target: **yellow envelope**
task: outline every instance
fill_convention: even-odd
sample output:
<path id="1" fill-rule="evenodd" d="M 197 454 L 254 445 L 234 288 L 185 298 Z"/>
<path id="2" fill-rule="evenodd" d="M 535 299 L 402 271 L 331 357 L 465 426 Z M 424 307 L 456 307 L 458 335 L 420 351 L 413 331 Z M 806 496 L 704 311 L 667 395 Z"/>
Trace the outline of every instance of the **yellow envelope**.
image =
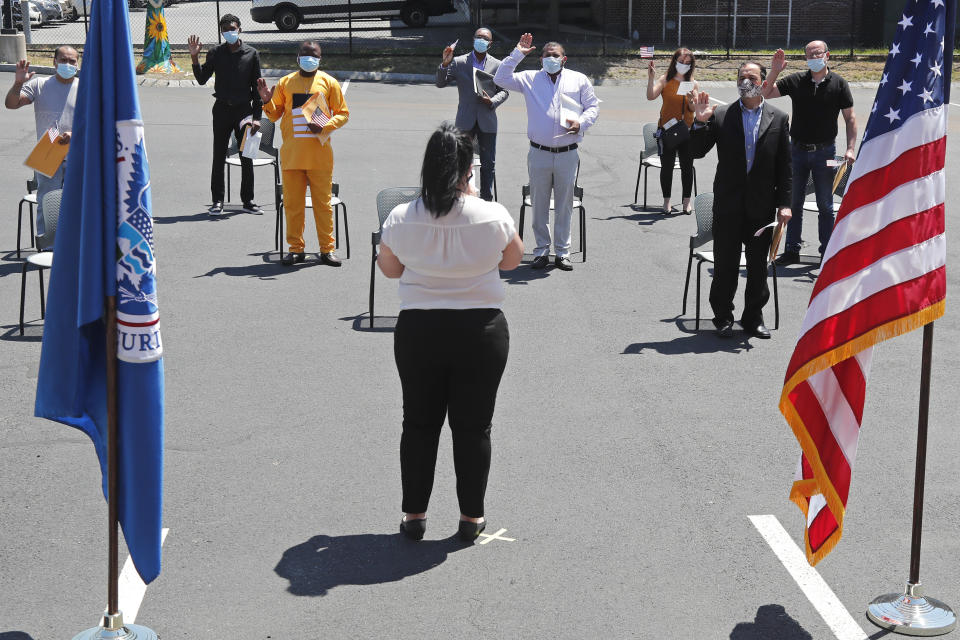
<path id="1" fill-rule="evenodd" d="M 49 130 L 42 135 L 24 163 L 28 167 L 47 177 L 52 177 L 57 171 L 63 162 L 69 150 L 69 144 L 61 144 L 55 140 L 60 134 L 54 130 Z"/>
<path id="2" fill-rule="evenodd" d="M 315 111 L 318 109 L 329 118 L 331 114 L 329 107 L 323 95 L 318 92 L 312 95 L 301 107 L 304 117 L 308 123 L 312 121 Z M 331 131 L 324 131 L 315 135 L 322 144 L 326 144 L 330 137 Z"/>

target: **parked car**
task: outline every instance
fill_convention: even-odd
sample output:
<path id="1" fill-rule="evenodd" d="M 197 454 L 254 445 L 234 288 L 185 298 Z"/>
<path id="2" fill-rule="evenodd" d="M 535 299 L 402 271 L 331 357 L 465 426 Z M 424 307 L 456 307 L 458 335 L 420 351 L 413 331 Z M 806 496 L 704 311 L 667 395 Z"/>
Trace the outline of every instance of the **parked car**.
<path id="1" fill-rule="evenodd" d="M 54 21 L 62 20 L 63 16 L 60 4 L 57 0 L 29 0 L 32 2 L 36 2 L 41 8 L 43 15 L 43 24 Z"/>
<path id="2" fill-rule="evenodd" d="M 73 0 L 59 0 L 63 17 L 64 20 L 75 21 L 81 16 L 81 10 L 76 5 Z"/>
<path id="3" fill-rule="evenodd" d="M 39 27 L 44 23 L 42 6 L 35 0 L 31 0 L 29 4 L 29 22 L 32 27 Z M 23 27 L 21 12 L 21 3 L 15 0 L 12 6 L 14 22 L 21 31 Z"/>
<path id="4" fill-rule="evenodd" d="M 260 23 L 275 23 L 280 31 L 288 32 L 296 30 L 301 23 L 312 23 L 346 19 L 351 16 L 355 18 L 399 18 L 407 25 L 413 27 L 422 27 L 427 24 L 429 17 L 456 12 L 452 0 L 403 0 L 388 2 L 377 0 L 352 0 L 349 5 L 343 0 L 252 0 L 251 16 L 254 21 Z"/>

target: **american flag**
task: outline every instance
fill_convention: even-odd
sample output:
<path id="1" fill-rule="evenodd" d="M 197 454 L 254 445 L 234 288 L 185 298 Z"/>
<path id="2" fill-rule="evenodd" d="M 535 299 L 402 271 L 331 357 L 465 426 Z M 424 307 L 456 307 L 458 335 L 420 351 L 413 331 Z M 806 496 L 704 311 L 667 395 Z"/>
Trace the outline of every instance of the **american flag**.
<path id="1" fill-rule="evenodd" d="M 312 123 L 321 127 L 325 126 L 330 120 L 329 116 L 324 113 L 321 108 L 318 107 L 314 112 L 312 118 Z"/>
<path id="2" fill-rule="evenodd" d="M 946 284 L 944 217 L 946 130 L 954 36 L 956 0 L 906 0 L 855 163 L 788 368 L 779 407 L 801 445 L 802 453 L 790 496 L 806 515 L 805 539 L 808 562 L 815 564 L 832 550 L 841 537 L 862 416 L 873 345 L 927 324 L 943 314 Z"/>
<path id="3" fill-rule="evenodd" d="M 639 49 L 640 57 L 643 58 L 654 58 L 654 46 L 641 46 Z"/>

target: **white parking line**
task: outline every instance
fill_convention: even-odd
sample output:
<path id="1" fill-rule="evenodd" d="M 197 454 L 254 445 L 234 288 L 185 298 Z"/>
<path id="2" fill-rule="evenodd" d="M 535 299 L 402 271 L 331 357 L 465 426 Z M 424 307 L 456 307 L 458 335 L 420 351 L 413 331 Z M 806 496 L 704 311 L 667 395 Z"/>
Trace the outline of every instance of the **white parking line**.
<path id="1" fill-rule="evenodd" d="M 721 105 L 725 105 L 729 103 L 727 103 L 711 97 L 709 99 Z"/>
<path id="2" fill-rule="evenodd" d="M 347 92 L 350 84 L 350 79 L 346 79 L 342 85 L 341 91 L 342 90 L 342 95 L 346 95 Z"/>
<path id="3" fill-rule="evenodd" d="M 808 564 L 805 555 L 788 534 L 774 515 L 757 515 L 748 517 L 756 528 L 765 539 L 778 558 L 839 640 L 867 640 L 867 636 L 816 570 Z"/>
<path id="4" fill-rule="evenodd" d="M 950 102 L 949 104 L 951 105 L 960 107 L 960 104 Z"/>
<path id="5" fill-rule="evenodd" d="M 118 606 L 123 615 L 124 623 L 134 623 L 143 600 L 147 586 L 136 571 L 131 558 L 128 556 L 118 580 Z M 164 527 L 161 532 L 161 547 L 170 529 Z"/>

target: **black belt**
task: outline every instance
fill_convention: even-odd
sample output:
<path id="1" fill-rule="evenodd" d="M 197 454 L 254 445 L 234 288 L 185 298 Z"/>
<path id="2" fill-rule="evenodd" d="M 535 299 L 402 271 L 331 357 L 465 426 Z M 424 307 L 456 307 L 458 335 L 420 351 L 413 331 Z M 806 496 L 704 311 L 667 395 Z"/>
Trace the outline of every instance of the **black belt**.
<path id="1" fill-rule="evenodd" d="M 576 149 L 578 148 L 578 144 L 576 143 L 561 147 L 549 147 L 538 144 L 530 140 L 531 147 L 553 153 L 560 153 Z"/>
<path id="2" fill-rule="evenodd" d="M 831 141 L 831 142 L 816 143 L 810 144 L 802 143 L 792 140 L 791 141 L 792 145 L 804 151 L 810 152 L 826 148 L 835 145 L 835 142 Z"/>

